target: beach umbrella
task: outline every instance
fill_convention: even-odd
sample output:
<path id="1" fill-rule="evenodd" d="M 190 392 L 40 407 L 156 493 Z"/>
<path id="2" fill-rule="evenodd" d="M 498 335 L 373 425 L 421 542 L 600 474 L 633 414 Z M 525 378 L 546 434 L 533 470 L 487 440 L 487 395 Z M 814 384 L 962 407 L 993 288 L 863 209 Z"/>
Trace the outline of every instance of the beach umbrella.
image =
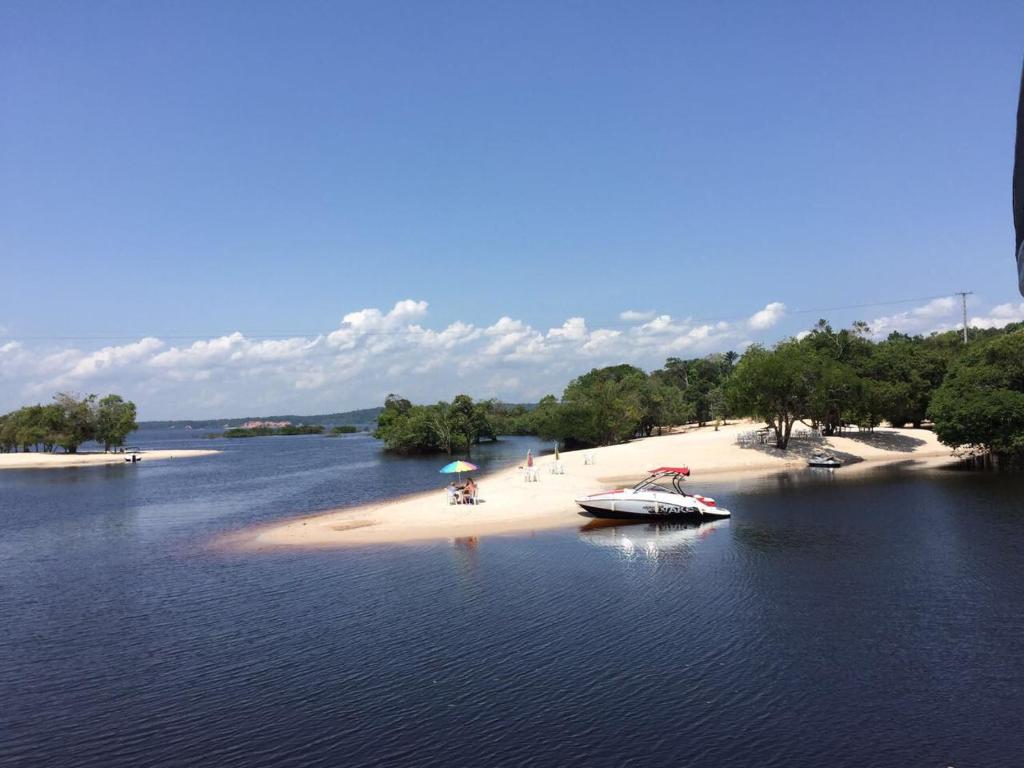
<path id="1" fill-rule="evenodd" d="M 477 470 L 477 466 L 471 463 L 462 460 L 458 460 L 450 463 L 441 468 L 440 473 L 459 473 L 459 480 L 461 483 L 461 472 L 465 471 L 467 472 Z"/>

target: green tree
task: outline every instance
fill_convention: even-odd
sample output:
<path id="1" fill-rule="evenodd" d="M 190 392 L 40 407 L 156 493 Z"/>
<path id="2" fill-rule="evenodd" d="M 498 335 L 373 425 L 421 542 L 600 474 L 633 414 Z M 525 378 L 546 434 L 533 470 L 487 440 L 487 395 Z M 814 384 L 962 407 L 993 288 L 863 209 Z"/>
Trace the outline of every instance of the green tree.
<path id="1" fill-rule="evenodd" d="M 619 365 L 593 370 L 571 381 L 565 390 L 562 400 L 562 441 L 569 446 L 605 445 L 618 443 L 643 433 L 645 418 L 644 391 L 648 374 L 632 365 Z"/>
<path id="2" fill-rule="evenodd" d="M 806 354 L 804 365 L 810 387 L 805 418 L 809 418 L 826 435 L 832 435 L 848 422 L 855 421 L 855 414 L 869 412 L 864 400 L 868 391 L 861 372 L 872 358 L 873 345 L 867 337 L 870 328 L 863 322 L 855 322 L 851 328 L 835 331 L 828 322 L 822 319 L 808 335 L 799 342 Z"/>
<path id="3" fill-rule="evenodd" d="M 941 384 L 954 353 L 959 353 L 961 349 L 927 340 L 919 336 L 914 337 L 894 332 L 888 338 L 874 347 L 871 362 L 865 367 L 865 376 L 882 384 L 884 394 L 881 416 L 895 427 L 900 427 L 909 422 L 918 428 L 926 417 L 928 407 L 934 392 Z"/>
<path id="4" fill-rule="evenodd" d="M 757 345 L 749 348 L 736 366 L 726 391 L 733 412 L 763 419 L 774 432 L 776 448 L 787 449 L 793 424 L 807 414 L 812 390 L 811 359 L 808 349 L 795 340 L 780 342 L 771 351 Z"/>
<path id="5" fill-rule="evenodd" d="M 722 354 L 713 354 L 700 358 L 685 360 L 675 357 L 668 358 L 663 368 L 654 372 L 651 376 L 673 385 L 682 392 L 682 398 L 689 420 L 695 420 L 700 427 L 713 420 L 726 418 L 728 407 L 721 393 L 731 375 L 738 356 L 734 351 Z"/>
<path id="6" fill-rule="evenodd" d="M 96 409 L 95 439 L 104 445 L 104 449 L 108 451 L 112 448 L 124 445 L 125 437 L 139 427 L 136 422 L 136 405 L 130 401 L 125 401 L 120 395 L 112 394 L 101 399 Z"/>
<path id="7" fill-rule="evenodd" d="M 972 342 L 961 356 L 953 362 L 945 379 L 933 397 L 929 410 L 936 434 L 943 443 L 952 447 L 975 446 L 989 451 L 998 456 L 1019 459 L 1024 455 L 1024 332 L 1015 332 Z"/>
<path id="8" fill-rule="evenodd" d="M 55 442 L 61 446 L 68 453 L 76 453 L 80 444 L 95 437 L 96 432 L 95 395 L 81 397 L 66 392 L 57 394 L 54 398 L 55 404 L 60 412 L 62 431 L 56 438 Z"/>

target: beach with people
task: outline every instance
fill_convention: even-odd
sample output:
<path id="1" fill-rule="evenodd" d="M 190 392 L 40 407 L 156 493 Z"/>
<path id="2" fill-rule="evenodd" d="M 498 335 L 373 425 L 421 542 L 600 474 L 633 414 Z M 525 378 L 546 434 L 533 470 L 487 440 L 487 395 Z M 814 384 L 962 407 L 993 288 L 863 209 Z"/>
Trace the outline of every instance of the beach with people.
<path id="1" fill-rule="evenodd" d="M 288 547 L 329 547 L 405 543 L 473 536 L 515 534 L 578 525 L 585 521 L 573 499 L 609 488 L 631 486 L 655 467 L 670 464 L 688 465 L 693 475 L 687 484 L 695 490 L 712 490 L 715 483 L 777 472 L 806 471 L 808 457 L 815 451 L 824 448 L 845 462 L 837 477 L 862 473 L 882 466 L 899 465 L 908 469 L 941 467 L 957 461 L 950 448 L 941 444 L 930 429 L 879 429 L 816 440 L 802 440 L 800 429 L 786 452 L 756 439 L 758 425 L 745 420 L 716 429 L 713 425 L 680 429 L 671 433 L 598 448 L 560 452 L 557 464 L 553 454 L 534 458 L 531 468 L 526 457 L 516 465 L 474 478 L 477 498 L 475 504 L 450 503 L 448 486 L 440 478 L 437 489 L 370 504 L 343 508 L 237 532 L 221 539 L 232 546 L 253 549 Z"/>

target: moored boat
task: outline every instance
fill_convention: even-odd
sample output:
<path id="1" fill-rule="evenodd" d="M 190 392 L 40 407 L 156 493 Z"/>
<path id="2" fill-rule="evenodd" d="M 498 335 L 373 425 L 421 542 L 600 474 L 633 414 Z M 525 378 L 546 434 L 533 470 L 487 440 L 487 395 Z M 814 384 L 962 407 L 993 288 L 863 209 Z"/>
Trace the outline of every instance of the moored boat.
<path id="1" fill-rule="evenodd" d="M 842 466 L 842 462 L 830 454 L 823 452 L 814 453 L 809 459 L 807 464 L 811 467 L 822 468 L 829 468 L 834 469 Z"/>
<path id="2" fill-rule="evenodd" d="M 682 482 L 691 473 L 687 467 L 661 467 L 649 471 L 650 475 L 630 489 L 618 489 L 590 495 L 576 499 L 576 503 L 587 512 L 597 517 L 612 519 L 688 519 L 699 520 L 731 517 L 729 511 L 719 507 L 714 499 L 697 494 L 687 494 L 682 487 Z"/>

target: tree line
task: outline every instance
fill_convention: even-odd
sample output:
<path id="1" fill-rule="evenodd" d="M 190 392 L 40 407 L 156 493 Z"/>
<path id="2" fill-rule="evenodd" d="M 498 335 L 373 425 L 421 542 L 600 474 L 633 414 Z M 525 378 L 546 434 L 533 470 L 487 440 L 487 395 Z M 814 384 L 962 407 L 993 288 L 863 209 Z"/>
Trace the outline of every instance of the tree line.
<path id="1" fill-rule="evenodd" d="M 731 352 L 690 359 L 668 358 L 662 368 L 649 373 L 628 364 L 595 369 L 570 381 L 560 398 L 549 394 L 534 406 L 507 406 L 492 400 L 475 402 L 466 394 L 451 401 L 423 407 L 391 394 L 380 416 L 376 433 L 387 449 L 400 452 L 469 451 L 473 445 L 501 434 L 532 434 L 570 448 L 607 445 L 657 433 L 678 425 L 719 423 L 730 418 L 751 417 L 765 421 L 778 448 L 787 449 L 795 422 L 802 421 L 830 437 L 851 425 L 870 430 L 884 422 L 900 427 L 931 421 L 940 440 L 952 446 L 971 445 L 999 454 L 1024 454 L 1024 324 L 1012 324 L 1003 329 L 973 329 L 971 343 L 965 346 L 956 331 L 925 336 L 893 333 L 881 341 L 873 341 L 865 322 L 838 331 L 823 319 L 808 333 L 766 347 L 754 344 L 741 355 Z"/>
<path id="2" fill-rule="evenodd" d="M 227 438 L 245 438 L 252 437 L 275 436 L 317 435 L 325 432 L 325 426 L 317 424 L 299 424 L 279 427 L 271 427 L 231 428 L 225 430 L 220 436 Z"/>
<path id="3" fill-rule="evenodd" d="M 0 452 L 34 451 L 55 452 L 58 447 L 69 453 L 76 453 L 81 444 L 94 439 L 108 450 L 124 445 L 126 436 L 137 428 L 135 404 L 116 394 L 110 394 L 100 399 L 94 394 L 82 396 L 71 393 L 57 393 L 50 404 L 27 406 L 0 416 Z"/>

